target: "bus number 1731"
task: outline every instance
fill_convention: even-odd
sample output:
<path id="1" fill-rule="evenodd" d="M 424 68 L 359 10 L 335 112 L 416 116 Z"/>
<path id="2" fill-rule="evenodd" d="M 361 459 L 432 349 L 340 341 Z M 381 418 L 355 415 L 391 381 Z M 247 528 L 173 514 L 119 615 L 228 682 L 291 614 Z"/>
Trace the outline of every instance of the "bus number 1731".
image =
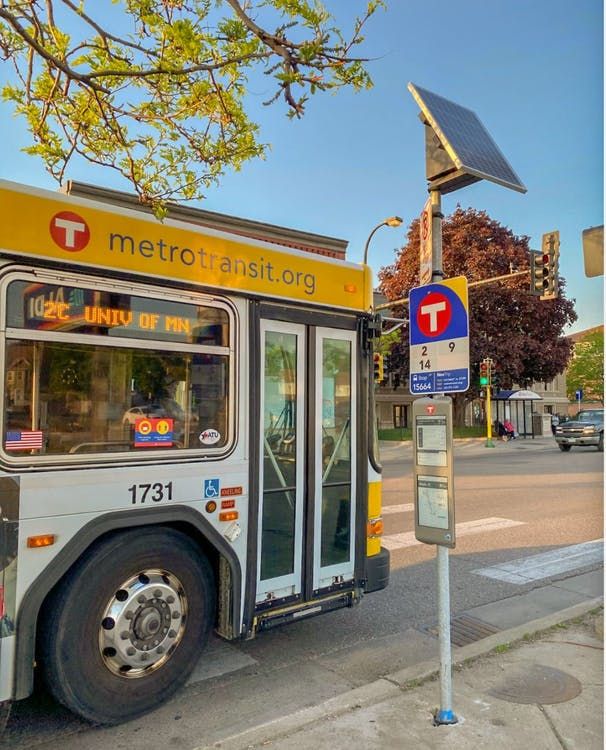
<path id="1" fill-rule="evenodd" d="M 154 502 L 160 502 L 164 500 L 172 500 L 172 481 L 165 484 L 160 483 L 134 484 L 128 488 L 131 496 L 131 504 L 144 504 L 148 499 Z"/>

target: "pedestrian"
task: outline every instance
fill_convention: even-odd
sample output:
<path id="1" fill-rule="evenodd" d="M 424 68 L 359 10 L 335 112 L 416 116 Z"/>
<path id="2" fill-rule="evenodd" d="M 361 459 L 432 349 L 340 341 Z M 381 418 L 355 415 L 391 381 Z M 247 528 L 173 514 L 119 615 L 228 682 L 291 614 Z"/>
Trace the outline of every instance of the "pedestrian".
<path id="1" fill-rule="evenodd" d="M 505 432 L 507 438 L 512 440 L 516 438 L 516 434 L 515 429 L 513 425 L 510 421 L 504 419 L 503 425 Z"/>

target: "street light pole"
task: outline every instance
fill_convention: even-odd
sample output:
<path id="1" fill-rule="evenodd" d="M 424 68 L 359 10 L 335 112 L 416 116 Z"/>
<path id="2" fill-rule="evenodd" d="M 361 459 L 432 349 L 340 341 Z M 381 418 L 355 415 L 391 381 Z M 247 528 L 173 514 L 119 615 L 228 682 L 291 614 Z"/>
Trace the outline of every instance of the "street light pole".
<path id="1" fill-rule="evenodd" d="M 403 222 L 402 218 L 397 216 L 393 216 L 384 220 L 375 226 L 369 235 L 366 241 L 364 251 L 363 260 L 363 264 L 366 265 L 367 264 L 368 252 L 370 243 L 372 238 L 378 229 L 384 226 L 396 227 L 401 225 Z"/>

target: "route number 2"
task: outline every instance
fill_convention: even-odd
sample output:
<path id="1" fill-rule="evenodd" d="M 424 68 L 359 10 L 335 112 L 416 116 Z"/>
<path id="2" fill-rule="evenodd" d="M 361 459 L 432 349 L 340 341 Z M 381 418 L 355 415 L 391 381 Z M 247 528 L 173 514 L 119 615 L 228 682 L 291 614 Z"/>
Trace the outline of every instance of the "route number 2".
<path id="1" fill-rule="evenodd" d="M 421 370 L 431 370 L 431 361 L 428 357 L 428 347 L 425 345 L 421 347 L 421 356 L 422 358 L 419 362 L 419 366 Z M 448 344 L 449 351 L 452 352 L 455 350 L 456 345 L 454 341 L 450 341 Z"/>

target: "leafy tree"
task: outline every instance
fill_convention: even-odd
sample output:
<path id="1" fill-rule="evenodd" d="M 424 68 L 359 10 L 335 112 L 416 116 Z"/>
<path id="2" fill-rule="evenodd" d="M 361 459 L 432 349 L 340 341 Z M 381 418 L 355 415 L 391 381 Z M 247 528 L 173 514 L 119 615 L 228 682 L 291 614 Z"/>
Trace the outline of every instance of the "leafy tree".
<path id="1" fill-rule="evenodd" d="M 351 35 L 346 39 L 325 7 L 315 0 L 114 0 L 110 2 L 75 0 L 5 0 L 0 5 L 0 55 L 13 64 L 17 76 L 4 86 L 2 95 L 26 121 L 34 143 L 25 150 L 42 158 L 48 171 L 61 183 L 70 160 L 77 154 L 90 162 L 113 168 L 129 180 L 142 200 L 152 202 L 161 211 L 161 201 L 200 198 L 205 187 L 217 181 L 227 169 L 239 169 L 245 161 L 265 155 L 267 145 L 259 141 L 259 127 L 245 111 L 249 76 L 264 73 L 270 86 L 266 105 L 283 98 L 288 116 L 302 117 L 309 95 L 344 87 L 367 88 L 372 85 L 363 60 L 352 53 L 363 40 L 363 26 L 384 0 L 368 0 L 364 15 L 354 19 Z"/>
<path id="2" fill-rule="evenodd" d="M 583 400 L 604 402 L 604 329 L 587 333 L 574 347 L 574 355 L 567 371 L 567 390 L 569 398 L 574 400 L 576 390 L 583 389 Z"/>
<path id="3" fill-rule="evenodd" d="M 508 388 L 514 383 L 527 387 L 534 381 L 549 381 L 566 368 L 572 349 L 571 341 L 562 334 L 563 328 L 576 320 L 573 303 L 563 296 L 565 281 L 560 278 L 560 295 L 557 299 L 542 301 L 530 293 L 529 275 L 523 275 L 492 283 L 469 288 L 469 310 L 471 387 L 466 393 L 453 394 L 455 425 L 463 424 L 466 403 L 479 396 L 479 362 L 486 357 L 491 357 L 497 364 L 501 387 Z M 464 275 L 470 283 L 529 269 L 529 237 L 516 235 L 483 212 L 458 206 L 454 213 L 442 222 L 444 278 Z M 390 301 L 405 298 L 411 288 L 419 285 L 419 256 L 420 248 L 419 221 L 415 220 L 410 226 L 406 244 L 399 252 L 393 265 L 383 268 L 379 274 L 381 290 Z M 408 340 L 409 330 L 407 321 L 401 330 L 400 341 L 392 350 L 390 361 L 392 371 L 399 370 L 402 382 L 408 382 L 409 362 Z M 402 318 L 407 316 L 407 306 L 401 308 Z"/>

